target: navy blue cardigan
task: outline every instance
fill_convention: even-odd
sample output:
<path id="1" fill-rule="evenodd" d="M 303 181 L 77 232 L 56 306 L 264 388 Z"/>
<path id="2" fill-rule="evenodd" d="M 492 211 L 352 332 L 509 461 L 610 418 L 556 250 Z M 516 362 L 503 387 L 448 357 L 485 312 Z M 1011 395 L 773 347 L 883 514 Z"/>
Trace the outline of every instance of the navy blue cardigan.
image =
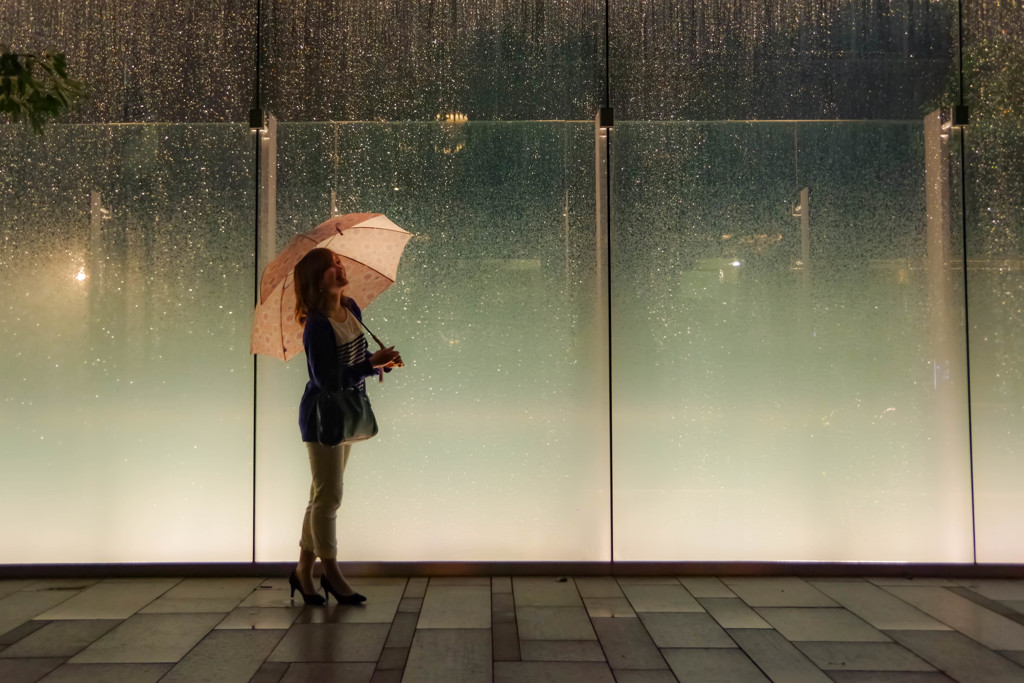
<path id="1" fill-rule="evenodd" d="M 303 442 L 317 443 L 317 430 L 315 406 L 317 396 L 322 389 L 339 390 L 344 382 L 346 386 L 356 386 L 362 380 L 378 373 L 369 361 L 371 354 L 367 351 L 366 357 L 363 361 L 342 369 L 339 365 L 335 333 L 329 319 L 321 313 L 311 313 L 307 318 L 304 326 L 303 341 L 306 357 L 309 380 L 300 401 L 299 412 L 299 426 Z M 349 298 L 348 308 L 361 322 L 361 309 Z"/>

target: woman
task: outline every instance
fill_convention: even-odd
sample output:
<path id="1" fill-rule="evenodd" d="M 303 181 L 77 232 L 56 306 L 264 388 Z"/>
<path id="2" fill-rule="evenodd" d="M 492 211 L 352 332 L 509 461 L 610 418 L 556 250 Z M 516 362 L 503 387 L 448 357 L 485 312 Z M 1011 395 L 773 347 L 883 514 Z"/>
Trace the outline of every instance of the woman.
<path id="1" fill-rule="evenodd" d="M 316 398 L 322 390 L 339 390 L 343 384 L 365 390 L 365 379 L 403 364 L 400 355 L 391 347 L 370 354 L 361 327 L 361 312 L 355 302 L 342 294 L 347 281 L 341 257 L 329 249 L 317 248 L 307 253 L 294 269 L 294 285 L 296 297 L 296 318 L 304 327 L 303 341 L 306 355 L 309 379 L 300 403 L 299 418 L 301 435 L 308 451 L 312 480 L 309 501 L 302 524 L 299 562 L 289 579 L 293 597 L 297 589 L 307 605 L 325 604 L 325 599 L 315 589 L 312 572 L 316 557 L 320 558 L 323 568 L 320 583 L 328 597 L 333 595 L 340 604 L 360 604 L 367 599 L 355 591 L 342 574 L 337 560 L 336 513 L 341 503 L 344 471 L 351 451 L 351 444 L 328 446 L 317 443 Z"/>

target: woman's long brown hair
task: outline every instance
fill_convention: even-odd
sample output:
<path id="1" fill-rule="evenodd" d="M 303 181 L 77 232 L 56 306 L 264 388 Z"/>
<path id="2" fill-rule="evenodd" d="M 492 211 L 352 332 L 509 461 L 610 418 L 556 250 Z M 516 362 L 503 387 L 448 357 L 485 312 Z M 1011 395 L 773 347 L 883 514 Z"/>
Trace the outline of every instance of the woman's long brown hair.
<path id="1" fill-rule="evenodd" d="M 326 271 L 334 265 L 334 252 L 325 248 L 313 248 L 294 267 L 295 316 L 300 325 L 304 325 L 309 313 L 324 312 L 324 294 L 320 288 L 320 284 Z"/>

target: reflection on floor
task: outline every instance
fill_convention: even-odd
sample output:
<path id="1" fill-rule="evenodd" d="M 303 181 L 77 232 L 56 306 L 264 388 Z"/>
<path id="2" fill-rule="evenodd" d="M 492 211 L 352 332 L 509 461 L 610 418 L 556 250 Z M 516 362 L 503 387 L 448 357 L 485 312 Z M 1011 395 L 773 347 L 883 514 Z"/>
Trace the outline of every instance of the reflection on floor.
<path id="1" fill-rule="evenodd" d="M 671 577 L 495 577 L 451 578 L 361 578 L 352 583 L 370 599 L 364 606 L 306 607 L 292 603 L 285 578 L 22 580 L 0 580 L 0 681 L 190 681 L 245 682 L 344 681 L 348 683 L 534 683 L 538 682 L 631 683 L 785 681 L 976 682 L 1024 681 L 1024 580 L 842 579 Z"/>

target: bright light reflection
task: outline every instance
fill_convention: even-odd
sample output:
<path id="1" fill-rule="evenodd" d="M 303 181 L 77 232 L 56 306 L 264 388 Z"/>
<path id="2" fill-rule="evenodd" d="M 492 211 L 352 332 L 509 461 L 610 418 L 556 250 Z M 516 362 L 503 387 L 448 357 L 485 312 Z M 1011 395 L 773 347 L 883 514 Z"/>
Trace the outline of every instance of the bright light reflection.
<path id="1" fill-rule="evenodd" d="M 80 282 L 81 282 L 87 279 L 87 276 L 83 268 L 81 268 L 75 276 L 75 279 Z"/>

